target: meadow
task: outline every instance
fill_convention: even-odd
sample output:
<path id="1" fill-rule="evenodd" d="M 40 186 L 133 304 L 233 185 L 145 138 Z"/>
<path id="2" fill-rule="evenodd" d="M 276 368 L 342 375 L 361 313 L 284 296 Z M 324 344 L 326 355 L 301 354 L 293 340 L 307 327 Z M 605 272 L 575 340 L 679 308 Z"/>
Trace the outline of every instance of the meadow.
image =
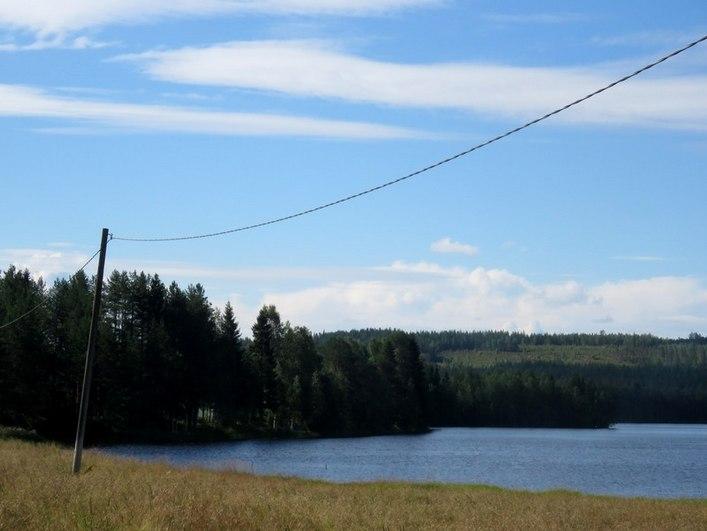
<path id="1" fill-rule="evenodd" d="M 404 528 L 567 529 L 707 529 L 707 500 L 670 500 L 632 499 L 585 495 L 562 491 L 535 493 L 506 490 L 487 486 L 390 483 L 341 484 L 277 477 L 262 477 L 240 473 L 194 469 L 179 469 L 160 464 L 148 464 L 106 457 L 95 451 L 85 453 L 83 472 L 78 477 L 69 473 L 71 450 L 53 444 L 7 439 L 0 441 L 0 529 L 212 529 L 235 528 L 264 529 L 400 529 Z"/>

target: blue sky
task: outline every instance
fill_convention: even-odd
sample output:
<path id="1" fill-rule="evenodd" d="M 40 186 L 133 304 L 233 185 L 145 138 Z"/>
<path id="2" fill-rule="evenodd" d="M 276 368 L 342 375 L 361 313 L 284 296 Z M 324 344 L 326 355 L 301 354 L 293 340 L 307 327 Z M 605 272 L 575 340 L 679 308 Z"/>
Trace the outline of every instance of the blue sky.
<path id="1" fill-rule="evenodd" d="M 169 236 L 222 230 L 301 210 L 408 173 L 582 95 L 706 33 L 707 8 L 703 2 L 505 2 L 446 0 L 161 0 L 33 2 L 7 0 L 0 7 L 0 270 L 12 263 L 28 267 L 50 280 L 75 269 L 95 249 L 102 225 L 118 236 Z M 182 283 L 202 281 L 216 306 L 232 299 L 247 326 L 262 303 L 276 303 L 286 318 L 315 330 L 369 326 L 397 326 L 409 329 L 513 329 L 531 331 L 635 331 L 674 336 L 707 331 L 707 179 L 707 45 L 703 45 L 559 117 L 425 175 L 345 205 L 279 225 L 215 239 L 158 244 L 111 242 L 107 267 L 143 269 Z"/>

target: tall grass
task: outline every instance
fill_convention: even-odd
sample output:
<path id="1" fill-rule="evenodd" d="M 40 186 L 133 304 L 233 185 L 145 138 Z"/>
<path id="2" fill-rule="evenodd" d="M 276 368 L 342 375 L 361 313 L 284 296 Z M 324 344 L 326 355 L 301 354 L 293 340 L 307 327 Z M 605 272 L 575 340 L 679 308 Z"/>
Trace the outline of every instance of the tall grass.
<path id="1" fill-rule="evenodd" d="M 90 451 L 85 454 L 84 471 L 77 477 L 69 473 L 70 451 L 54 445 L 15 440 L 0 440 L 0 529 L 215 529 L 232 528 L 277 529 L 383 528 L 390 529 L 414 528 L 553 529 L 570 528 L 707 529 L 707 501 L 671 501 L 588 496 L 565 492 L 534 493 L 510 491 L 491 487 L 427 485 L 395 483 L 340 484 L 192 469 L 186 470 L 111 458 Z"/>

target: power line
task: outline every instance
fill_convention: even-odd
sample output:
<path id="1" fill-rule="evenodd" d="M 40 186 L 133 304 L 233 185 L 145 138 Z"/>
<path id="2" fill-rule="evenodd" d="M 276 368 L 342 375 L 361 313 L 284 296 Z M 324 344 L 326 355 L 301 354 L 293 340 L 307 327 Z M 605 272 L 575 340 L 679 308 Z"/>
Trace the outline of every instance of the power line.
<path id="1" fill-rule="evenodd" d="M 200 239 L 214 237 L 249 230 L 282 222 L 319 211 L 377 191 L 401 182 L 446 164 L 534 125 L 562 112 L 612 88 L 662 63 L 707 40 L 707 35 L 694 41 L 625 76 L 618 79 L 580 98 L 526 123 L 449 157 L 406 175 L 359 192 L 312 208 L 281 217 L 241 227 L 210 233 L 172 237 L 157 237 L 151 238 L 129 237 L 114 237 L 115 240 L 145 242 L 162 242 Z"/>
<path id="2" fill-rule="evenodd" d="M 46 299 L 44 300 L 27 311 L 11 321 L 5 324 L 0 326 L 0 330 L 8 327 L 28 316 L 48 302 L 48 300 Z M 99 249 L 73 274 L 70 276 L 72 277 L 84 270 L 84 268 L 88 266 L 99 253 L 101 249 Z"/>

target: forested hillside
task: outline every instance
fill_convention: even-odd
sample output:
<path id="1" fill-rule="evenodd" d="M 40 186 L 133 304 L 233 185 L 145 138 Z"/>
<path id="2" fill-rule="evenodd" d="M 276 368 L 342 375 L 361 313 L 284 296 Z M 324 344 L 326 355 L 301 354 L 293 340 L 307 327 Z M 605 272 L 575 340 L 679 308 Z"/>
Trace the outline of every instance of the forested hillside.
<path id="1" fill-rule="evenodd" d="M 627 396 L 642 400 L 653 420 L 705 420 L 705 340 L 699 336 L 677 341 L 644 336 L 597 335 L 535 336 L 497 332 L 462 333 L 458 332 L 408 334 L 391 330 L 366 330 L 313 336 L 306 328 L 283 321 L 274 306 L 263 307 L 251 329 L 251 338 L 245 340 L 234 309 L 228 304 L 221 313 L 212 307 L 201 285 L 165 285 L 155 274 L 114 272 L 106 280 L 88 435 L 94 440 L 183 437 L 207 433 L 218 437 L 264 435 L 340 435 L 419 432 L 431 425 L 605 427 L 615 420 Z M 10 268 L 0 275 L 0 323 L 6 323 L 41 302 L 42 307 L 14 325 L 0 330 L 0 424 L 33 429 L 45 436 L 69 440 L 73 434 L 89 323 L 93 281 L 82 273 L 48 287 L 25 271 Z M 609 348 L 633 358 L 632 364 L 590 364 L 508 358 L 537 348 Z M 498 354 L 498 363 L 476 364 L 473 357 L 479 352 Z M 656 357 L 639 361 L 643 350 Z M 654 402 L 663 391 L 665 400 Z"/>
<path id="2" fill-rule="evenodd" d="M 497 331 L 479 332 L 442 331 L 414 333 L 424 357 L 439 367 L 440 371 L 456 378 L 468 378 L 470 373 L 483 382 L 520 374 L 553 379 L 557 382 L 569 382 L 578 376 L 595 385 L 614 400 L 616 421 L 639 422 L 707 422 L 707 338 L 695 332 L 685 339 L 669 339 L 648 335 L 620 334 L 528 334 Z M 366 329 L 323 334 L 317 339 L 324 342 L 333 336 L 367 341 L 386 336 L 391 330 Z"/>
<path id="3" fill-rule="evenodd" d="M 611 355 L 609 362 L 613 364 L 647 363 L 701 365 L 707 364 L 707 338 L 695 332 L 685 339 L 668 339 L 646 334 L 595 333 L 551 334 L 542 333 L 530 334 L 519 332 L 493 331 L 448 331 L 434 332 L 423 331 L 414 333 L 423 354 L 433 361 L 438 361 L 456 352 L 493 352 L 497 357 L 521 352 L 523 359 L 531 353 L 563 354 L 563 361 L 570 363 L 582 363 L 590 361 L 591 356 L 602 353 Z M 350 338 L 365 343 L 390 334 L 394 329 L 362 329 L 323 333 L 317 336 L 320 341 L 333 336 Z"/>

